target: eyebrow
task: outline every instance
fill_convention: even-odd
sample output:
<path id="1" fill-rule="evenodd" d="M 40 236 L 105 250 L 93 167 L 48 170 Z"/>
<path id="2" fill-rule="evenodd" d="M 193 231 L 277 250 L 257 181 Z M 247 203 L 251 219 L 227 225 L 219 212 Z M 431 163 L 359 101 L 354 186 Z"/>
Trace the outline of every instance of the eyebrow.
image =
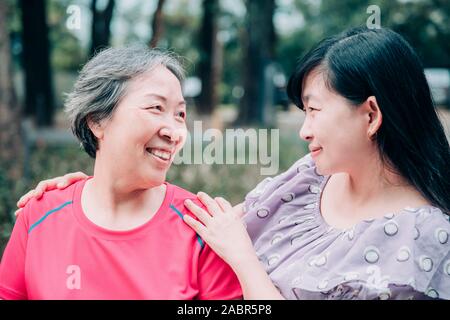
<path id="1" fill-rule="evenodd" d="M 306 103 L 310 100 L 314 100 L 318 101 L 318 98 L 314 95 L 309 94 L 307 95 L 302 96 L 302 100 L 305 104 Z"/>
<path id="2" fill-rule="evenodd" d="M 167 100 L 167 98 L 161 95 L 153 93 L 149 93 L 144 95 L 146 97 L 155 97 L 160 99 L 164 101 L 165 103 Z M 178 103 L 180 105 L 186 105 L 186 102 L 187 101 L 183 100 Z"/>

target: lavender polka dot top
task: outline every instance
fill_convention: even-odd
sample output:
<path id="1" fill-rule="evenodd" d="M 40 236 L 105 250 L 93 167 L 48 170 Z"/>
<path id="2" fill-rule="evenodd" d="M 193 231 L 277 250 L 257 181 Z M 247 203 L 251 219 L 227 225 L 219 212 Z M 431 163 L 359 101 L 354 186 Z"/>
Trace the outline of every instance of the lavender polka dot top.
<path id="1" fill-rule="evenodd" d="M 449 218 L 440 209 L 430 206 L 424 206 L 416 208 L 406 208 L 399 212 L 388 214 L 381 218 L 365 220 L 346 230 L 337 229 L 328 225 L 321 216 L 319 204 L 322 190 L 328 178 L 318 174 L 311 156 L 308 154 L 279 176 L 264 179 L 245 197 L 244 208 L 245 212 L 244 221 L 259 258 L 273 282 L 284 297 L 290 299 L 450 299 L 450 265 L 449 244 L 450 225 Z"/>

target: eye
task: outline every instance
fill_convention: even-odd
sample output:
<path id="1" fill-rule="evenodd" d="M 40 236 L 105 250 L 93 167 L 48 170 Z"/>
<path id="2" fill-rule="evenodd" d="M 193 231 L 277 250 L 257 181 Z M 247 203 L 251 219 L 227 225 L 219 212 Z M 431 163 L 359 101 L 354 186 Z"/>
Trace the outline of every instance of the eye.
<path id="1" fill-rule="evenodd" d="M 318 111 L 318 109 L 312 107 L 308 107 L 306 108 L 308 112 Z"/>
<path id="2" fill-rule="evenodd" d="M 187 118 L 186 117 L 186 112 L 185 111 L 181 111 L 177 113 L 177 116 L 183 119 Z"/>
<path id="3" fill-rule="evenodd" d="M 160 105 L 153 105 L 148 107 L 145 109 L 150 110 L 156 110 L 161 112 L 162 110 L 163 112 L 163 107 Z"/>

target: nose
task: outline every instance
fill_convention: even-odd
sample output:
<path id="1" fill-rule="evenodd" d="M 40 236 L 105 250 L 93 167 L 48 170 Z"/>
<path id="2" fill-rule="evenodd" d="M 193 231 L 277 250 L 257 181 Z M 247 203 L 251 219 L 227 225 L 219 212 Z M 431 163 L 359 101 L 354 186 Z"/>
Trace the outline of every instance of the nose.
<path id="1" fill-rule="evenodd" d="M 166 140 L 172 143 L 179 143 L 183 136 L 183 129 L 175 125 L 168 123 L 161 127 L 161 128 L 159 132 L 160 136 Z"/>
<path id="2" fill-rule="evenodd" d="M 312 140 L 313 136 L 310 124 L 310 122 L 308 119 L 308 117 L 305 117 L 303 124 L 299 132 L 299 134 L 300 138 L 308 142 Z"/>

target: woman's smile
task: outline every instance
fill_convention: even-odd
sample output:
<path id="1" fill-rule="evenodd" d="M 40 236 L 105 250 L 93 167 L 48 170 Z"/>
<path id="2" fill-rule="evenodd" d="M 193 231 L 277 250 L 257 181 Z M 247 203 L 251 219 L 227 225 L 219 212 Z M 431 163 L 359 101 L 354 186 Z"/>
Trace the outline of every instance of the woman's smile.
<path id="1" fill-rule="evenodd" d="M 146 148 L 146 151 L 149 156 L 156 161 L 161 164 L 163 164 L 169 166 L 171 162 L 173 153 L 167 150 L 164 150 L 156 148 Z"/>
<path id="2" fill-rule="evenodd" d="M 309 147 L 311 154 L 312 157 L 317 157 L 322 150 L 322 148 L 320 147 L 310 147 L 312 146 Z"/>

